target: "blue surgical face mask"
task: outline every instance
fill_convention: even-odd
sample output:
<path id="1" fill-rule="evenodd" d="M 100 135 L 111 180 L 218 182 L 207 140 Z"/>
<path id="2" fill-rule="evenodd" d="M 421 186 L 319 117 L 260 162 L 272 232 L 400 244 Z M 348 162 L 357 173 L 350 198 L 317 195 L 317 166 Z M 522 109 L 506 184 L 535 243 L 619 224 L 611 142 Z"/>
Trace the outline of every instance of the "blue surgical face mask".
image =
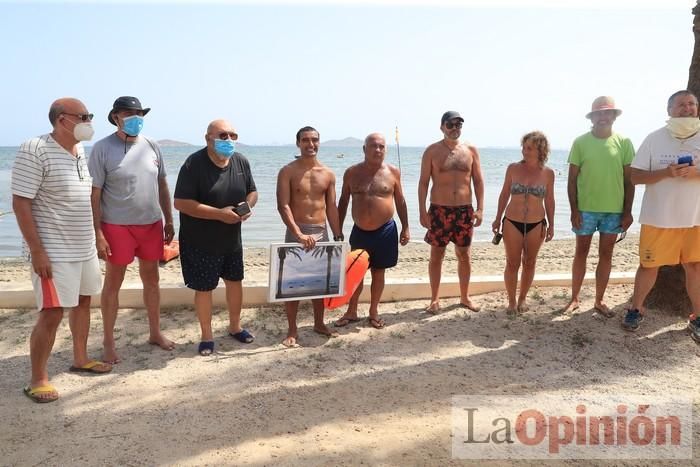
<path id="1" fill-rule="evenodd" d="M 235 150 L 235 141 L 228 139 L 224 140 L 220 139 L 214 139 L 214 149 L 217 155 L 224 157 L 229 158 L 234 154 Z"/>
<path id="2" fill-rule="evenodd" d="M 128 135 L 134 137 L 139 135 L 143 128 L 144 117 L 137 115 L 133 115 L 128 117 L 123 118 L 122 131 Z"/>

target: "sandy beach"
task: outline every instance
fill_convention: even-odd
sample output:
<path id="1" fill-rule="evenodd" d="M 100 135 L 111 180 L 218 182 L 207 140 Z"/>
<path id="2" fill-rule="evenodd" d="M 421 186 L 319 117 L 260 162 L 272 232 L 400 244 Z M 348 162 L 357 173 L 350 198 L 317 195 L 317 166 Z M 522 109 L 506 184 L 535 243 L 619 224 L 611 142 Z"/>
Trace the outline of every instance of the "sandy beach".
<path id="1" fill-rule="evenodd" d="M 506 298 L 504 291 L 474 297 L 483 308 L 479 314 L 460 307 L 456 298 L 444 299 L 442 313 L 434 316 L 422 312 L 429 300 L 383 303 L 379 309 L 388 326 L 378 331 L 361 321 L 340 329 L 340 338 L 328 339 L 312 332 L 311 308 L 305 304 L 300 315 L 300 348 L 286 349 L 279 344 L 287 330 L 283 309 L 279 304 L 243 309 L 243 324 L 258 337 L 252 345 L 239 344 L 226 336 L 227 313 L 218 308 L 214 317 L 217 352 L 209 357 L 196 356 L 199 328 L 191 305 L 163 310 L 163 330 L 179 344 L 171 353 L 146 344 L 148 329 L 144 310 L 122 309 L 117 322 L 117 346 L 124 360 L 108 375 L 95 377 L 70 374 L 71 342 L 67 319 L 61 325 L 49 364 L 52 381 L 62 395 L 58 402 L 42 405 L 31 403 L 20 391 L 29 378 L 28 338 L 35 321 L 34 310 L 0 309 L 0 389 L 3 395 L 0 407 L 0 465 L 392 465 L 475 465 L 476 461 L 453 460 L 451 450 L 451 396 L 462 394 L 559 395 L 588 391 L 600 394 L 697 395 L 699 347 L 685 334 L 685 317 L 653 308 L 638 333 L 626 333 L 618 325 L 633 288 L 629 285 L 610 286 L 606 301 L 618 315 L 606 320 L 593 312 L 593 287 L 583 287 L 583 306 L 575 314 L 561 315 L 570 291 L 565 287 L 534 288 L 530 294 L 531 311 L 514 317 L 505 315 Z M 427 271 L 427 246 L 414 242 L 401 251 L 399 266 L 388 274 L 389 279 L 424 277 Z M 569 272 L 574 244 L 572 240 L 556 240 L 543 247 L 537 270 L 542 273 Z M 476 243 L 473 253 L 473 275 L 500 274 L 503 268 L 503 247 Z M 634 271 L 637 263 L 637 239 L 630 236 L 616 246 L 613 271 Z M 267 280 L 267 249 L 249 249 L 245 251 L 247 281 Z M 662 461 L 586 461 L 555 461 L 546 465 L 696 465 L 696 460 Z M 4 261 L 0 266 L 2 280 L 20 284 L 27 279 L 27 264 Z M 93 310 L 89 350 L 96 358 L 101 352 L 101 321 L 98 310 Z M 161 269 L 163 283 L 181 283 L 177 260 Z M 477 461 L 485 466 L 519 465 L 540 466 L 543 461 Z M 455 275 L 456 263 L 449 251 L 444 268 L 445 277 Z M 328 320 L 338 318 L 343 310 L 328 312 Z M 700 440 L 697 423 L 692 436 L 696 445 Z M 367 304 L 360 304 L 361 315 L 366 316 Z M 138 281 L 132 270 L 126 281 Z"/>

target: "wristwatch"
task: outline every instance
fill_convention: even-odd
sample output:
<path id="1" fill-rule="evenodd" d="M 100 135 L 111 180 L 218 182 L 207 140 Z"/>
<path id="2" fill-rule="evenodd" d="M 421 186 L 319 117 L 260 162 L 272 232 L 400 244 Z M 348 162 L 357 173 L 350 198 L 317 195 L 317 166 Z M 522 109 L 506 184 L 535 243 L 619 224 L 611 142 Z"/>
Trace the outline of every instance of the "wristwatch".
<path id="1" fill-rule="evenodd" d="M 336 241 L 344 241 L 344 236 L 341 232 L 341 234 L 333 237 L 333 240 Z"/>

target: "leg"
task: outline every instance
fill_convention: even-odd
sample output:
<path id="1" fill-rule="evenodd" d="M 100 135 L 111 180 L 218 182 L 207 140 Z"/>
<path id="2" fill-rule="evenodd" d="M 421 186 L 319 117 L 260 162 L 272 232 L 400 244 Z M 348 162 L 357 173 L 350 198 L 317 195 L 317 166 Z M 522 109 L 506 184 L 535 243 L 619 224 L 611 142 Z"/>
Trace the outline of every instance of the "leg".
<path id="1" fill-rule="evenodd" d="M 480 307 L 474 304 L 471 300 L 468 294 L 468 289 L 470 280 L 471 268 L 471 263 L 470 246 L 460 247 L 455 246 L 455 251 L 458 261 L 458 276 L 461 300 L 461 304 L 472 311 L 476 312 L 480 311 Z"/>
<path id="2" fill-rule="evenodd" d="M 139 258 L 139 272 L 143 286 L 143 299 L 147 310 L 149 325 L 149 343 L 160 347 L 165 350 L 174 350 L 175 343 L 166 338 L 161 332 L 160 327 L 160 299 L 159 278 L 158 261 L 143 260 Z"/>
<path id="3" fill-rule="evenodd" d="M 598 265 L 596 269 L 596 290 L 594 308 L 607 317 L 612 313 L 603 301 L 604 294 L 608 284 L 612 263 L 612 256 L 617 234 L 602 234 L 601 232 L 599 242 L 599 258 Z"/>
<path id="4" fill-rule="evenodd" d="M 523 267 L 521 276 L 519 297 L 517 307 L 520 312 L 527 310 L 526 301 L 527 294 L 532 284 L 534 278 L 536 262 L 539 251 L 544 240 L 543 231 L 544 225 L 541 227 L 535 227 L 528 233 L 525 239 L 527 245 L 525 250 L 527 253 L 523 255 L 522 264 Z"/>
<path id="5" fill-rule="evenodd" d="M 384 326 L 384 321 L 379 318 L 378 308 L 385 285 L 385 269 L 371 268 L 371 274 L 372 278 L 371 283 L 371 294 L 369 312 L 369 319 L 372 326 L 376 328 L 380 328 Z"/>
<path id="6" fill-rule="evenodd" d="M 211 325 L 212 311 L 212 291 L 201 291 L 195 290 L 194 304 L 196 313 L 200 324 L 201 332 L 201 342 L 208 342 L 213 341 L 213 334 Z"/>
<path id="7" fill-rule="evenodd" d="M 242 281 L 232 281 L 224 280 L 226 288 L 226 297 L 229 314 L 229 333 L 234 334 L 242 331 L 240 323 L 240 318 L 242 306 Z"/>
<path id="8" fill-rule="evenodd" d="M 124 277 L 127 265 L 118 265 L 105 261 L 106 268 L 105 272 L 104 283 L 101 295 L 101 309 L 103 321 L 104 336 L 103 341 L 103 361 L 112 364 L 119 363 L 120 359 L 116 352 L 114 335 L 114 331 L 119 305 L 119 300 L 118 296 Z"/>
<path id="9" fill-rule="evenodd" d="M 508 304 L 507 311 L 513 313 L 516 311 L 516 300 L 517 278 L 518 271 L 520 267 L 524 243 L 524 239 L 522 234 L 511 222 L 507 221 L 503 223 L 503 239 L 506 256 L 506 264 L 504 272 L 504 283 L 506 288 L 508 299 Z"/>
<path id="10" fill-rule="evenodd" d="M 446 247 L 440 247 L 431 245 L 429 265 L 429 276 L 431 292 L 431 301 L 426 311 L 433 313 L 437 313 L 439 309 L 439 288 L 441 277 L 441 273 L 442 263 L 444 258 Z"/>
<path id="11" fill-rule="evenodd" d="M 349 301 L 347 310 L 344 314 L 340 319 L 336 321 L 335 325 L 338 327 L 342 327 L 352 322 L 358 321 L 358 316 L 357 312 L 359 300 L 361 294 L 363 289 L 363 281 L 360 281 L 358 286 Z"/>
<path id="12" fill-rule="evenodd" d="M 637 270 L 635 278 L 634 288 L 632 300 L 632 309 L 635 310 L 643 311 L 643 304 L 648 294 L 651 290 L 656 280 L 658 272 L 658 267 L 645 268 L 640 265 Z"/>
<path id="13" fill-rule="evenodd" d="M 338 332 L 332 330 L 325 325 L 324 320 L 324 313 L 325 311 L 324 306 L 323 299 L 313 299 L 312 303 L 314 319 L 314 323 L 313 330 L 317 333 L 329 337 L 338 337 Z"/>
<path id="14" fill-rule="evenodd" d="M 41 311 L 30 338 L 31 383 L 31 387 L 36 387 L 48 385 L 49 383 L 47 364 L 54 342 L 57 329 L 63 317 L 63 308 L 49 308 Z M 38 396 L 44 399 L 54 399 L 58 397 L 57 393 L 48 393 Z"/>
<path id="15" fill-rule="evenodd" d="M 72 336 L 73 346 L 73 363 L 75 367 L 81 367 L 87 364 L 90 360 L 87 351 L 87 345 L 90 323 L 90 307 L 91 297 L 80 295 L 78 305 L 69 312 L 69 324 Z"/>
<path id="16" fill-rule="evenodd" d="M 571 300 L 563 312 L 573 312 L 579 308 L 579 296 L 586 271 L 586 263 L 592 239 L 592 235 L 576 235 L 576 241 L 575 254 L 572 267 L 572 289 Z"/>
<path id="17" fill-rule="evenodd" d="M 287 317 L 288 323 L 288 330 L 287 337 L 283 340 L 282 344 L 288 347 L 294 347 L 298 345 L 296 341 L 298 336 L 297 329 L 297 321 L 296 323 L 298 313 L 299 301 L 286 301 L 285 304 L 285 309 Z"/>
<path id="18" fill-rule="evenodd" d="M 700 262 L 694 262 L 692 263 L 684 263 L 683 265 L 686 276 L 686 289 L 690 299 L 693 308 L 692 313 L 700 315 Z"/>

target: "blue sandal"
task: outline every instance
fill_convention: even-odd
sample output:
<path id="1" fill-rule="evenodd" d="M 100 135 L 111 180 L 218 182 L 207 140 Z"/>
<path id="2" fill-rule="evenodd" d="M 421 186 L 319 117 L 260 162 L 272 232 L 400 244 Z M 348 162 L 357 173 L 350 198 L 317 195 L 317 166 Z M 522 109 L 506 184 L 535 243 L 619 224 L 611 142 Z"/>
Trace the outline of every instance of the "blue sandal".
<path id="1" fill-rule="evenodd" d="M 207 356 L 211 355 L 214 351 L 215 343 L 212 341 L 203 341 L 199 343 L 198 352 L 201 356 Z"/>
<path id="2" fill-rule="evenodd" d="M 229 332 L 229 336 L 237 340 L 242 343 L 251 343 L 255 340 L 254 336 L 244 329 L 243 329 L 239 332 L 234 334 Z"/>

